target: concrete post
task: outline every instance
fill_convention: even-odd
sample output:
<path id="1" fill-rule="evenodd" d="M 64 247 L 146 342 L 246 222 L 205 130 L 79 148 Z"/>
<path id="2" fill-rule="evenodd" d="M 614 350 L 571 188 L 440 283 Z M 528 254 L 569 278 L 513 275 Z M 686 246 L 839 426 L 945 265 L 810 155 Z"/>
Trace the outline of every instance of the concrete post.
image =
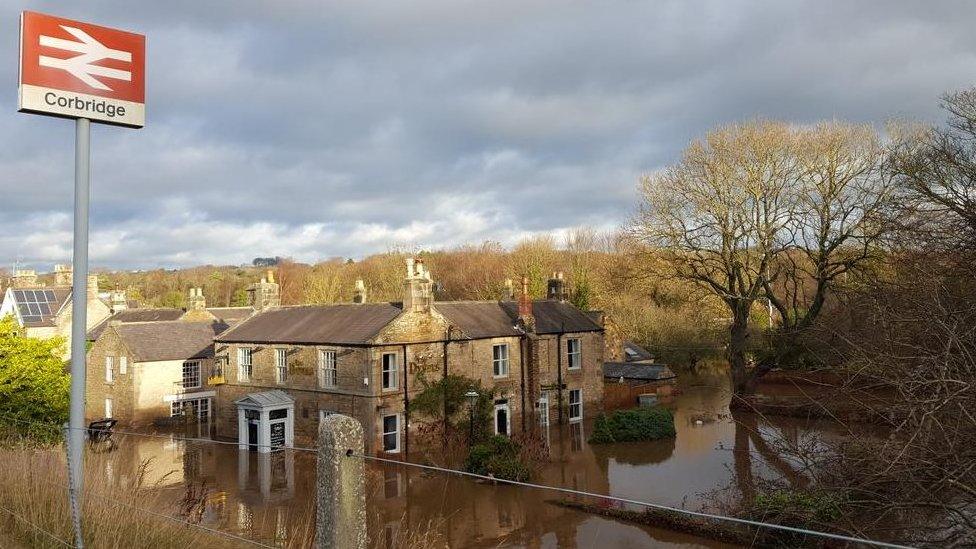
<path id="1" fill-rule="evenodd" d="M 365 453 L 363 428 L 357 419 L 338 414 L 328 415 L 319 425 L 319 447 L 317 467 L 317 512 L 316 545 L 319 549 L 348 548 L 366 548 L 368 544 L 366 525 L 365 469 L 363 459 L 359 456 Z"/>

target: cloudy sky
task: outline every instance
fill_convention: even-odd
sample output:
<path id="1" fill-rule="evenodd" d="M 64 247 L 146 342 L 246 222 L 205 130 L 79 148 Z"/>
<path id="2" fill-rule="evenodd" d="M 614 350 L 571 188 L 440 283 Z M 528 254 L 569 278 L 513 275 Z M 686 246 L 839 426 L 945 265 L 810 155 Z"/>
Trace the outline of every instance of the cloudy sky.
<path id="1" fill-rule="evenodd" d="M 334 256 L 358 257 L 393 247 L 428 248 L 493 240 L 510 244 L 527 235 L 582 225 L 608 229 L 624 223 L 632 210 L 638 176 L 673 162 L 687 142 L 715 125 L 759 116 L 804 122 L 835 118 L 880 124 L 894 116 L 940 122 L 938 99 L 943 91 L 976 85 L 976 3 L 867 1 L 616 1 L 442 0 L 359 2 L 237 0 L 232 2 L 67 0 L 2 3 L 0 22 L 0 81 L 8 82 L 0 106 L 0 266 L 18 261 L 42 269 L 70 258 L 74 126 L 70 121 L 16 113 L 18 13 L 29 9 L 144 33 L 148 38 L 147 126 L 139 131 L 94 125 L 91 258 L 95 267 L 145 267 L 248 262 L 255 256 L 282 255 L 309 262 Z"/>

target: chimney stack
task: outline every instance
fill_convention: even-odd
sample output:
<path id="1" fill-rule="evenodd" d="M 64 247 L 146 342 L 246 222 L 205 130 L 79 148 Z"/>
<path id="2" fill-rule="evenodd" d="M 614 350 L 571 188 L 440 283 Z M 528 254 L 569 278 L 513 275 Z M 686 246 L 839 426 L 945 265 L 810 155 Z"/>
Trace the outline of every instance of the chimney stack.
<path id="1" fill-rule="evenodd" d="M 88 300 L 91 301 L 98 299 L 99 289 L 98 275 L 94 274 L 89 274 L 87 279 L 88 283 L 87 286 Z"/>
<path id="2" fill-rule="evenodd" d="M 364 282 L 362 278 L 358 278 L 355 282 L 355 288 L 354 293 L 353 302 L 359 304 L 366 303 L 367 297 L 367 290 Z"/>
<path id="3" fill-rule="evenodd" d="M 430 274 L 426 269 L 422 259 L 407 258 L 405 261 L 407 269 L 407 275 L 404 281 L 403 311 L 428 312 L 433 304 L 433 286 Z"/>
<path id="4" fill-rule="evenodd" d="M 206 301 L 201 288 L 189 288 L 189 297 L 187 303 L 188 310 L 202 310 L 206 309 Z"/>
<path id="5" fill-rule="evenodd" d="M 55 286 L 61 286 L 66 287 L 71 286 L 73 281 L 72 274 L 72 266 L 65 264 L 54 264 L 55 280 Z"/>
<path id="6" fill-rule="evenodd" d="M 32 269 L 19 269 L 14 272 L 12 279 L 12 286 L 15 288 L 29 288 L 37 286 L 37 277 L 36 272 Z"/>
<path id="7" fill-rule="evenodd" d="M 261 311 L 266 309 L 280 306 L 280 297 L 279 286 L 274 279 L 274 275 L 272 270 L 268 270 L 265 277 L 261 278 L 260 282 L 250 285 L 247 290 L 251 307 L 256 311 Z"/>
<path id="8" fill-rule="evenodd" d="M 547 299 L 561 301 L 565 301 L 566 299 L 564 276 L 562 272 L 554 272 L 548 282 L 547 287 Z"/>
<path id="9" fill-rule="evenodd" d="M 504 280 L 504 290 L 503 301 L 513 301 L 515 298 L 515 293 L 513 281 L 510 277 Z"/>
<path id="10" fill-rule="evenodd" d="M 113 314 L 128 309 L 128 302 L 125 291 L 121 290 L 116 286 L 115 290 L 112 291 L 110 297 L 110 309 Z"/>
<path id="11" fill-rule="evenodd" d="M 518 321 L 526 332 L 534 332 L 535 328 L 535 324 L 532 301 L 529 295 L 529 281 L 527 277 L 522 277 L 522 286 L 518 301 Z"/>

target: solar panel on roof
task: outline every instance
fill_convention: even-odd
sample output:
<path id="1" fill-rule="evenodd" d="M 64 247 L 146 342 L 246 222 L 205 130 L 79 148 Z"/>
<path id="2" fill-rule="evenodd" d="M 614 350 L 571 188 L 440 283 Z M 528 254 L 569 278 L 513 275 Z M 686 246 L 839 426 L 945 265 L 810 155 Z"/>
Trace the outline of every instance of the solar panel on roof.
<path id="1" fill-rule="evenodd" d="M 40 322 L 51 315 L 57 300 L 55 292 L 51 290 L 15 290 L 14 295 L 18 305 L 18 311 L 23 321 L 28 323 L 35 322 Z"/>

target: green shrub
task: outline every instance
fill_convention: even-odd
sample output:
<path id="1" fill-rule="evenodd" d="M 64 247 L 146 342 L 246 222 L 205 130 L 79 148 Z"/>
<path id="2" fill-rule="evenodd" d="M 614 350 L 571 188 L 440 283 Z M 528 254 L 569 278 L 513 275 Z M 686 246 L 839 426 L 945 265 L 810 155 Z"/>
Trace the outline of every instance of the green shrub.
<path id="1" fill-rule="evenodd" d="M 642 441 L 674 437 L 676 433 L 673 416 L 669 409 L 657 407 L 615 411 L 608 415 L 600 415 L 596 420 L 593 433 L 588 442 L 595 444 L 601 444 L 619 442 Z"/>
<path id="2" fill-rule="evenodd" d="M 470 472 L 485 475 L 490 475 L 500 479 L 520 481 L 526 481 L 529 477 L 529 468 L 521 460 L 519 456 L 520 448 L 517 443 L 506 437 L 497 435 L 490 438 L 485 442 L 472 447 L 468 458 L 465 464 L 465 469 Z"/>
<path id="3" fill-rule="evenodd" d="M 777 517 L 781 523 L 795 523 L 802 524 L 814 521 L 824 523 L 836 520 L 841 514 L 841 499 L 836 495 L 818 491 L 796 490 L 777 490 L 757 495 L 754 502 L 755 515 L 765 517 Z"/>

